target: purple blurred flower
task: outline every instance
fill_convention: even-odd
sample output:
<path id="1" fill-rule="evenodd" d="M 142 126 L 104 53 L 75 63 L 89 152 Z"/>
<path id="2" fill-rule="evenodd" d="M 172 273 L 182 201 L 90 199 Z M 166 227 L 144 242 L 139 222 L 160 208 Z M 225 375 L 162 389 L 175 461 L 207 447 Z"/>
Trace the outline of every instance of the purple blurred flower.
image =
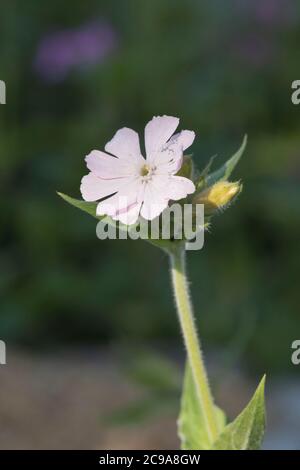
<path id="1" fill-rule="evenodd" d="M 243 3 L 239 0 L 237 0 L 237 5 L 240 7 L 245 7 L 247 11 L 256 21 L 264 26 L 271 27 L 285 26 L 290 24 L 295 16 L 294 5 L 291 0 L 245 0 Z"/>
<path id="2" fill-rule="evenodd" d="M 255 2 L 256 18 L 263 23 L 267 25 L 274 26 L 278 25 L 285 24 L 292 18 L 291 3 L 289 0 L 261 0 Z"/>
<path id="3" fill-rule="evenodd" d="M 273 60 L 274 54 L 274 48 L 272 44 L 266 38 L 252 34 L 254 35 L 249 35 L 240 39 L 239 43 L 236 44 L 233 50 L 237 57 L 238 57 L 251 66 L 257 68 L 263 67 L 269 64 Z"/>
<path id="4" fill-rule="evenodd" d="M 79 28 L 59 31 L 48 35 L 42 39 L 38 47 L 34 63 L 34 67 L 38 75 L 48 82 L 59 82 L 65 79 L 70 72 L 75 68 L 102 62 L 115 48 L 117 44 L 117 35 L 115 31 L 109 23 L 102 21 L 93 21 Z"/>

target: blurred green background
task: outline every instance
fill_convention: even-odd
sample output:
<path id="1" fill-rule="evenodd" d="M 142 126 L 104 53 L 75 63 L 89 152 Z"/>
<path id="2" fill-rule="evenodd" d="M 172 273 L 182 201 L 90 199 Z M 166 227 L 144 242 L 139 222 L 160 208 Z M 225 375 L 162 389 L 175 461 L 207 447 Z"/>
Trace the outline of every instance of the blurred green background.
<path id="1" fill-rule="evenodd" d="M 116 344 L 135 349 L 173 347 L 182 352 L 181 340 L 171 294 L 166 256 L 143 241 L 98 241 L 95 235 L 95 221 L 65 204 L 56 195 L 56 189 L 79 198 L 80 179 L 86 172 L 84 157 L 93 148 L 101 149 L 119 127 L 131 127 L 142 133 L 145 123 L 155 115 L 167 114 L 181 117 L 180 127 L 195 130 L 197 137 L 192 148 L 196 165 L 201 169 L 212 155 L 218 154 L 215 165 L 219 165 L 238 148 L 245 133 L 249 136 L 248 148 L 234 174 L 234 179 L 243 179 L 244 190 L 237 203 L 224 214 L 215 219 L 202 251 L 189 254 L 189 268 L 199 327 L 207 351 L 223 351 L 217 357 L 218 363 L 239 363 L 255 372 L 298 372 L 290 363 L 291 343 L 300 333 L 299 302 L 299 250 L 300 108 L 291 104 L 291 82 L 299 77 L 300 7 L 298 2 L 286 0 L 213 0 L 206 2 L 191 0 L 52 1 L 48 2 L 12 0 L 1 5 L 0 30 L 0 78 L 7 84 L 7 104 L 0 107 L 0 221 L 1 225 L 0 278 L 1 299 L 0 314 L 0 337 L 8 343 L 42 350 L 62 346 Z"/>

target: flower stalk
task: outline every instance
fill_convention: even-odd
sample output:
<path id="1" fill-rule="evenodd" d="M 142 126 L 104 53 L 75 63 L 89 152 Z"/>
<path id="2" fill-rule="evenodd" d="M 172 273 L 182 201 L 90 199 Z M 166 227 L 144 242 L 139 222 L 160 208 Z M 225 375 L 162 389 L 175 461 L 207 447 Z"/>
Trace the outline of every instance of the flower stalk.
<path id="1" fill-rule="evenodd" d="M 199 338 L 197 334 L 192 305 L 190 298 L 185 263 L 186 254 L 184 244 L 179 243 L 169 254 L 171 265 L 171 276 L 179 319 L 180 324 L 183 335 L 189 363 L 191 368 L 200 405 L 203 412 L 207 433 L 211 444 L 215 441 L 218 435 L 218 428 L 213 398 L 210 389 Z"/>

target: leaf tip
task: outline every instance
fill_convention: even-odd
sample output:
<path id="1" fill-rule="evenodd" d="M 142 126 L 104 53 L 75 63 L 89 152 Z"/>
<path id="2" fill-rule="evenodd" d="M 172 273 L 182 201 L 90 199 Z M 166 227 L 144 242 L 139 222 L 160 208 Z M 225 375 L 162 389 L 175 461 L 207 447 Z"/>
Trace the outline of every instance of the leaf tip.
<path id="1" fill-rule="evenodd" d="M 263 399 L 264 401 L 265 391 L 266 375 L 265 373 L 259 383 L 255 392 L 255 396 L 261 396 Z"/>
<path id="2" fill-rule="evenodd" d="M 241 156 L 243 154 L 248 143 L 248 134 L 244 134 L 243 140 L 240 148 L 238 152 L 240 155 Z"/>
<path id="3" fill-rule="evenodd" d="M 263 392 L 265 388 L 266 378 L 266 373 L 265 373 L 262 378 L 259 384 L 259 388 L 263 389 L 262 390 Z"/>
<path id="4" fill-rule="evenodd" d="M 56 194 L 65 201 L 67 202 L 71 202 L 69 201 L 70 197 L 63 193 L 58 191 L 56 191 Z"/>

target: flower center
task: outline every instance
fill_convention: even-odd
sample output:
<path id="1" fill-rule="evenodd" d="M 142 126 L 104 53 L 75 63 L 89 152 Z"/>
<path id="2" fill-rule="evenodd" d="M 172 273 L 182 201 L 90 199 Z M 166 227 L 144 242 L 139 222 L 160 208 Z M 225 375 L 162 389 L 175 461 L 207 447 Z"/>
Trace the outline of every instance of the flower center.
<path id="1" fill-rule="evenodd" d="M 151 168 L 148 166 L 150 165 L 144 164 L 141 169 L 140 171 L 140 175 L 144 177 L 145 176 L 149 176 L 150 171 L 151 173 Z"/>
<path id="2" fill-rule="evenodd" d="M 152 177 L 155 175 L 156 167 L 155 165 L 150 165 L 146 163 L 141 167 L 140 168 L 139 173 L 143 182 L 146 183 L 152 180 Z"/>
<path id="3" fill-rule="evenodd" d="M 146 164 L 144 165 L 143 165 L 140 171 L 140 175 L 146 180 L 150 178 L 153 172 L 153 168 L 150 166 Z"/>

